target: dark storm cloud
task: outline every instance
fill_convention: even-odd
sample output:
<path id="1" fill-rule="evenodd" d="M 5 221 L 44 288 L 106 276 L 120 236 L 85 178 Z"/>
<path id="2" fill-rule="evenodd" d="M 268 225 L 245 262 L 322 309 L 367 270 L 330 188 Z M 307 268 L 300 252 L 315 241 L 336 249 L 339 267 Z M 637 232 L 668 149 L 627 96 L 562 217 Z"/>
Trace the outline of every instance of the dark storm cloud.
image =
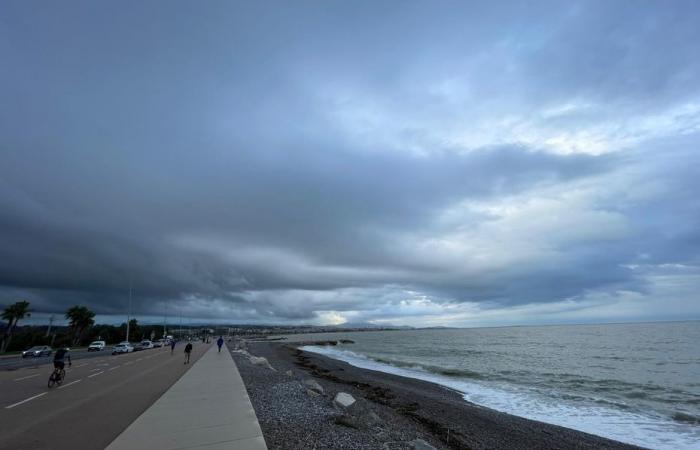
<path id="1" fill-rule="evenodd" d="M 299 267 L 256 265 L 256 261 L 241 261 L 232 266 L 204 252 L 176 247 L 168 238 L 183 233 L 211 234 L 231 244 L 234 253 L 238 247 L 257 246 L 285 249 L 305 253 L 319 264 L 410 269 L 416 262 L 396 260 L 373 229 L 412 229 L 428 226 L 426 218 L 442 207 L 466 196 L 487 197 L 602 170 L 606 163 L 587 156 L 563 157 L 513 148 L 495 148 L 461 156 L 448 154 L 436 161 L 395 154 L 389 157 L 356 157 L 335 152 L 332 158 L 299 150 L 296 156 L 308 165 L 251 158 L 243 162 L 235 154 L 228 157 L 228 167 L 246 165 L 246 171 L 235 173 L 213 166 L 196 167 L 203 153 L 195 153 L 192 160 L 180 158 L 176 180 L 160 174 L 161 187 L 148 177 L 132 180 L 105 199 L 97 186 L 81 177 L 88 172 L 94 180 L 114 178 L 111 166 L 103 168 L 91 158 L 82 157 L 66 164 L 61 172 L 52 164 L 42 165 L 31 173 L 42 172 L 27 191 L 15 188 L 28 171 L 8 165 L 2 199 L 4 243 L 0 282 L 8 286 L 93 292 L 97 296 L 121 295 L 130 278 L 142 294 L 157 297 L 176 297 L 189 294 L 225 296 L 231 291 L 277 289 L 326 289 L 396 281 L 390 278 L 362 280 L 345 273 L 313 280 L 294 276 Z M 158 163 L 149 168 L 144 161 L 141 171 L 155 173 L 162 168 Z"/>
<path id="2" fill-rule="evenodd" d="M 692 3 L 645 5 L 617 2 L 541 2 L 494 9 L 483 3 L 315 3 L 264 5 L 212 1 L 203 7 L 188 3 L 46 4 L 39 7 L 7 2 L 0 18 L 1 89 L 0 118 L 0 286 L 9 296 L 26 295 L 43 311 L 60 311 L 75 303 L 89 304 L 102 314 L 119 314 L 130 282 L 138 293 L 140 314 L 159 314 L 167 300 L 194 317 L 275 320 L 313 320 L 325 311 L 369 311 L 385 305 L 377 318 L 399 309 L 404 290 L 428 295 L 438 304 L 514 305 L 575 299 L 593 291 L 648 291 L 649 280 L 626 267 L 637 262 L 697 264 L 699 210 L 693 193 L 698 171 L 697 142 L 699 118 L 698 8 Z"/>

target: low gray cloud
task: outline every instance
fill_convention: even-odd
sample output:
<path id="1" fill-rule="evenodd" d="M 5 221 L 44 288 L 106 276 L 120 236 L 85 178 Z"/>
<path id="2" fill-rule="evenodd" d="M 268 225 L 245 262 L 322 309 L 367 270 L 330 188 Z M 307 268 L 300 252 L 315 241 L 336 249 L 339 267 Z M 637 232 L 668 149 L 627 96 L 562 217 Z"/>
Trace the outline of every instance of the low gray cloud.
<path id="1" fill-rule="evenodd" d="M 465 325 L 476 316 L 503 310 L 502 323 L 521 323 L 534 305 L 566 303 L 553 314 L 586 309 L 580 317 L 600 320 L 601 307 L 660 292 L 656 272 L 665 264 L 698 267 L 700 210 L 695 193 L 699 168 L 700 92 L 697 53 L 699 9 L 691 1 L 652 6 L 602 2 L 549 3 L 493 9 L 483 4 L 318 4 L 261 6 L 214 2 L 200 8 L 176 1 L 165 8 L 128 2 L 116 8 L 88 3 L 38 9 L 10 2 L 0 21 L 2 103 L 0 107 L 0 292 L 9 299 L 24 295 L 42 312 L 58 312 L 75 303 L 87 304 L 103 315 L 123 314 L 129 284 L 135 288 L 138 314 L 158 316 L 168 307 L 192 318 L 237 321 L 302 322 L 436 320 Z M 700 315 L 696 301 L 679 315 Z"/>

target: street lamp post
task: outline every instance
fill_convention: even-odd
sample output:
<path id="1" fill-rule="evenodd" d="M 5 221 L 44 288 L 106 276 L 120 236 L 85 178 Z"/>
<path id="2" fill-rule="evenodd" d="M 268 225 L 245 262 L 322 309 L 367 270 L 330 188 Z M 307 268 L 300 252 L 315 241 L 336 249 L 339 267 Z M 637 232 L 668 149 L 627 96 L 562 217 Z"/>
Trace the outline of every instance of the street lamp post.
<path id="1" fill-rule="evenodd" d="M 132 304 L 132 283 L 130 278 L 129 291 L 129 306 L 127 319 L 126 336 L 126 342 L 129 342 L 130 324 L 130 320 Z"/>
<path id="2" fill-rule="evenodd" d="M 46 335 L 46 337 L 50 337 L 49 336 L 51 332 L 52 324 L 54 320 L 54 315 L 51 315 L 49 319 L 49 323 Z"/>

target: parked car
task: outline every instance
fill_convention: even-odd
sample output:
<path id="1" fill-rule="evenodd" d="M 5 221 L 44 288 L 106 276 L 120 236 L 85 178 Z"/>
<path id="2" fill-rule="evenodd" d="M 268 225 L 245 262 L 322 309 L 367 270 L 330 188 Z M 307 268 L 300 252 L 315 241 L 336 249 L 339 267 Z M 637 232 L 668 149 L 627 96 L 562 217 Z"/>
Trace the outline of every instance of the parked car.
<path id="1" fill-rule="evenodd" d="M 159 339 L 153 342 L 153 347 L 163 347 L 165 344 L 165 339 Z"/>
<path id="2" fill-rule="evenodd" d="M 153 343 L 149 340 L 143 340 L 142 342 L 141 340 L 140 346 L 142 350 L 149 349 L 153 348 L 154 347 Z"/>
<path id="3" fill-rule="evenodd" d="M 93 341 L 88 347 L 88 352 L 93 351 L 101 351 L 105 349 L 106 347 L 106 342 L 104 341 Z"/>
<path id="4" fill-rule="evenodd" d="M 134 347 L 128 342 L 121 342 L 113 347 L 112 354 L 116 354 L 133 352 L 134 351 Z"/>
<path id="5" fill-rule="evenodd" d="M 21 353 L 22 358 L 33 357 L 38 357 L 47 356 L 51 355 L 52 351 L 51 347 L 47 346 L 35 346 Z"/>

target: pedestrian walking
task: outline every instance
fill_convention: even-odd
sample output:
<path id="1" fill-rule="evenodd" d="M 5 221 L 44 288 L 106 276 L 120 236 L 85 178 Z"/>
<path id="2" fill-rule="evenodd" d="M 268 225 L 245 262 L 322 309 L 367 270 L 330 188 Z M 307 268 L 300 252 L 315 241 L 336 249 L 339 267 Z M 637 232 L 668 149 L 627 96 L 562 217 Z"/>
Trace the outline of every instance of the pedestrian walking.
<path id="1" fill-rule="evenodd" d="M 222 346 L 224 343 L 223 337 L 221 335 L 217 341 L 218 351 L 220 354 Z"/>
<path id="2" fill-rule="evenodd" d="M 174 339 L 173 338 L 170 342 L 171 351 L 171 355 L 173 355 L 174 351 L 174 350 L 176 343 Z"/>
<path id="3" fill-rule="evenodd" d="M 189 364 L 190 360 L 190 355 L 193 347 L 191 343 L 189 342 L 188 342 L 184 349 L 185 355 L 185 360 L 184 364 Z"/>

